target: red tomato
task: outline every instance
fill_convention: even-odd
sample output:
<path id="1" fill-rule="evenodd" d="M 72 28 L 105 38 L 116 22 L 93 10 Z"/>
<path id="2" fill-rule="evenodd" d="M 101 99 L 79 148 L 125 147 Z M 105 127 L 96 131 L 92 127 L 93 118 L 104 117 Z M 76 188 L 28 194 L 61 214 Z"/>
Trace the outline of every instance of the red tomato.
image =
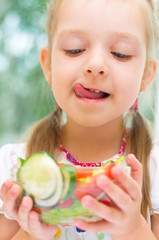
<path id="1" fill-rule="evenodd" d="M 101 203 L 111 206 L 113 205 L 112 202 L 111 198 L 107 195 L 105 195 L 101 189 L 97 186 L 95 182 L 92 181 L 88 183 L 81 183 L 77 184 L 77 188 L 75 190 L 74 194 L 79 201 L 81 201 L 82 198 L 86 195 L 90 195 L 99 200 Z"/>
<path id="2" fill-rule="evenodd" d="M 64 165 L 63 163 L 58 163 L 56 164 L 60 167 Z"/>
<path id="3" fill-rule="evenodd" d="M 109 164 L 107 167 L 106 165 L 105 172 L 106 176 L 110 178 L 112 180 L 114 180 L 114 178 L 111 173 L 111 169 L 115 166 L 117 165 L 114 163 Z"/>
<path id="4" fill-rule="evenodd" d="M 76 168 L 76 173 L 77 181 L 79 180 L 77 179 L 83 178 L 87 178 L 92 176 L 93 175 L 93 171 L 91 172 L 92 171 L 88 171 L 88 172 L 84 170 L 82 172 L 82 169 L 77 170 Z"/>
<path id="5" fill-rule="evenodd" d="M 81 182 L 77 183 L 76 188 L 74 194 L 78 200 L 81 200 L 83 196 L 88 195 L 90 195 L 96 198 L 97 198 L 102 194 L 102 190 L 98 187 L 93 179 L 91 181 L 84 183 L 85 182 L 79 183 Z"/>
<path id="6" fill-rule="evenodd" d="M 113 204 L 111 199 L 108 195 L 104 195 L 101 199 L 99 199 L 100 202 L 109 206 L 112 206 Z"/>
<path id="7" fill-rule="evenodd" d="M 42 212 L 42 209 L 38 207 L 33 207 L 33 210 L 37 212 L 39 214 L 43 213 Z"/>
<path id="8" fill-rule="evenodd" d="M 76 188 L 74 194 L 78 200 L 80 200 L 86 195 L 90 195 L 97 199 L 104 204 L 111 206 L 113 205 L 111 198 L 107 195 L 105 195 L 101 189 L 96 185 L 96 177 L 99 176 L 98 173 L 97 175 L 91 178 L 90 178 L 89 182 L 77 182 Z M 114 178 L 111 174 L 111 170 L 115 165 L 116 167 L 115 163 L 110 163 L 105 169 L 105 175 L 109 177 L 112 180 L 114 180 Z"/>

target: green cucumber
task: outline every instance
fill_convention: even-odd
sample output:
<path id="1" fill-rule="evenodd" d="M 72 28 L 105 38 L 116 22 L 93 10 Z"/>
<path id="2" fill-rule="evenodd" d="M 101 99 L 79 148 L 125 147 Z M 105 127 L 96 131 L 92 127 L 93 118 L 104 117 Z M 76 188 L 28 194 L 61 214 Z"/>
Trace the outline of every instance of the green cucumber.
<path id="1" fill-rule="evenodd" d="M 65 200 L 66 199 L 72 198 L 76 185 L 76 174 L 73 166 L 69 165 L 62 165 L 60 168 L 61 171 L 63 176 L 63 188 L 62 192 L 61 199 Z"/>
<path id="2" fill-rule="evenodd" d="M 45 152 L 41 152 L 33 154 L 24 161 L 23 162 L 20 158 L 19 165 L 21 162 L 21 166 L 18 168 L 17 177 L 17 181 L 22 184 L 25 193 L 30 195 L 34 198 L 35 204 L 39 206 L 46 207 L 54 206 L 59 200 L 62 192 L 63 186 L 62 175 L 60 169 L 57 164 L 54 158 L 49 154 Z"/>

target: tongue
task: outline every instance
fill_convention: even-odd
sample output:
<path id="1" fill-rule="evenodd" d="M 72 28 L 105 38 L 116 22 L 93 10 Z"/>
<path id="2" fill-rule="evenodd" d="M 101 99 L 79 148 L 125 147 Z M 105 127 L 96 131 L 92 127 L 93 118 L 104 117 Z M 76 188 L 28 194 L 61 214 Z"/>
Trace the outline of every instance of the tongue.
<path id="1" fill-rule="evenodd" d="M 99 93 L 92 92 L 85 88 L 81 85 L 80 84 L 76 84 L 75 87 L 75 92 L 76 96 L 80 97 L 81 98 L 94 99 L 98 99 L 103 98 L 107 95 L 103 92 L 99 92 Z"/>

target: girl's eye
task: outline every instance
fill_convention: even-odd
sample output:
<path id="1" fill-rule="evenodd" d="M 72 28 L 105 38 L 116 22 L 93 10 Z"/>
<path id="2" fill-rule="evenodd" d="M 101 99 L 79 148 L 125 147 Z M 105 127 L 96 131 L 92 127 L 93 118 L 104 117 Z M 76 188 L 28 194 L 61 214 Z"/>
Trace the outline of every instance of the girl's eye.
<path id="1" fill-rule="evenodd" d="M 115 52 L 111 52 L 114 56 L 120 59 L 124 59 L 122 60 L 126 59 L 125 60 L 131 57 L 130 55 L 126 55 L 121 53 Z"/>
<path id="2" fill-rule="evenodd" d="M 77 55 L 85 51 L 84 49 L 71 49 L 69 50 L 65 50 L 66 54 L 69 55 Z"/>

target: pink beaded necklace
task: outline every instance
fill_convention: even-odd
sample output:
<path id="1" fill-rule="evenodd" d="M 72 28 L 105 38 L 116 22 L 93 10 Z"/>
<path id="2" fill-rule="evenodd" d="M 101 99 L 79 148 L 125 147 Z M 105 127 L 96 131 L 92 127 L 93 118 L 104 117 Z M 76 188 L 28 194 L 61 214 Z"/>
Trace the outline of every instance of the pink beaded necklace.
<path id="1" fill-rule="evenodd" d="M 60 150 L 66 153 L 66 159 L 72 163 L 72 164 L 77 165 L 84 167 L 98 167 L 102 166 L 102 162 L 94 163 L 82 163 L 76 160 L 62 145 L 61 143 L 59 146 L 59 148 Z M 125 130 L 121 145 L 120 149 L 117 155 L 119 156 L 123 155 L 123 154 L 125 150 L 126 144 L 126 140 L 127 134 Z"/>

